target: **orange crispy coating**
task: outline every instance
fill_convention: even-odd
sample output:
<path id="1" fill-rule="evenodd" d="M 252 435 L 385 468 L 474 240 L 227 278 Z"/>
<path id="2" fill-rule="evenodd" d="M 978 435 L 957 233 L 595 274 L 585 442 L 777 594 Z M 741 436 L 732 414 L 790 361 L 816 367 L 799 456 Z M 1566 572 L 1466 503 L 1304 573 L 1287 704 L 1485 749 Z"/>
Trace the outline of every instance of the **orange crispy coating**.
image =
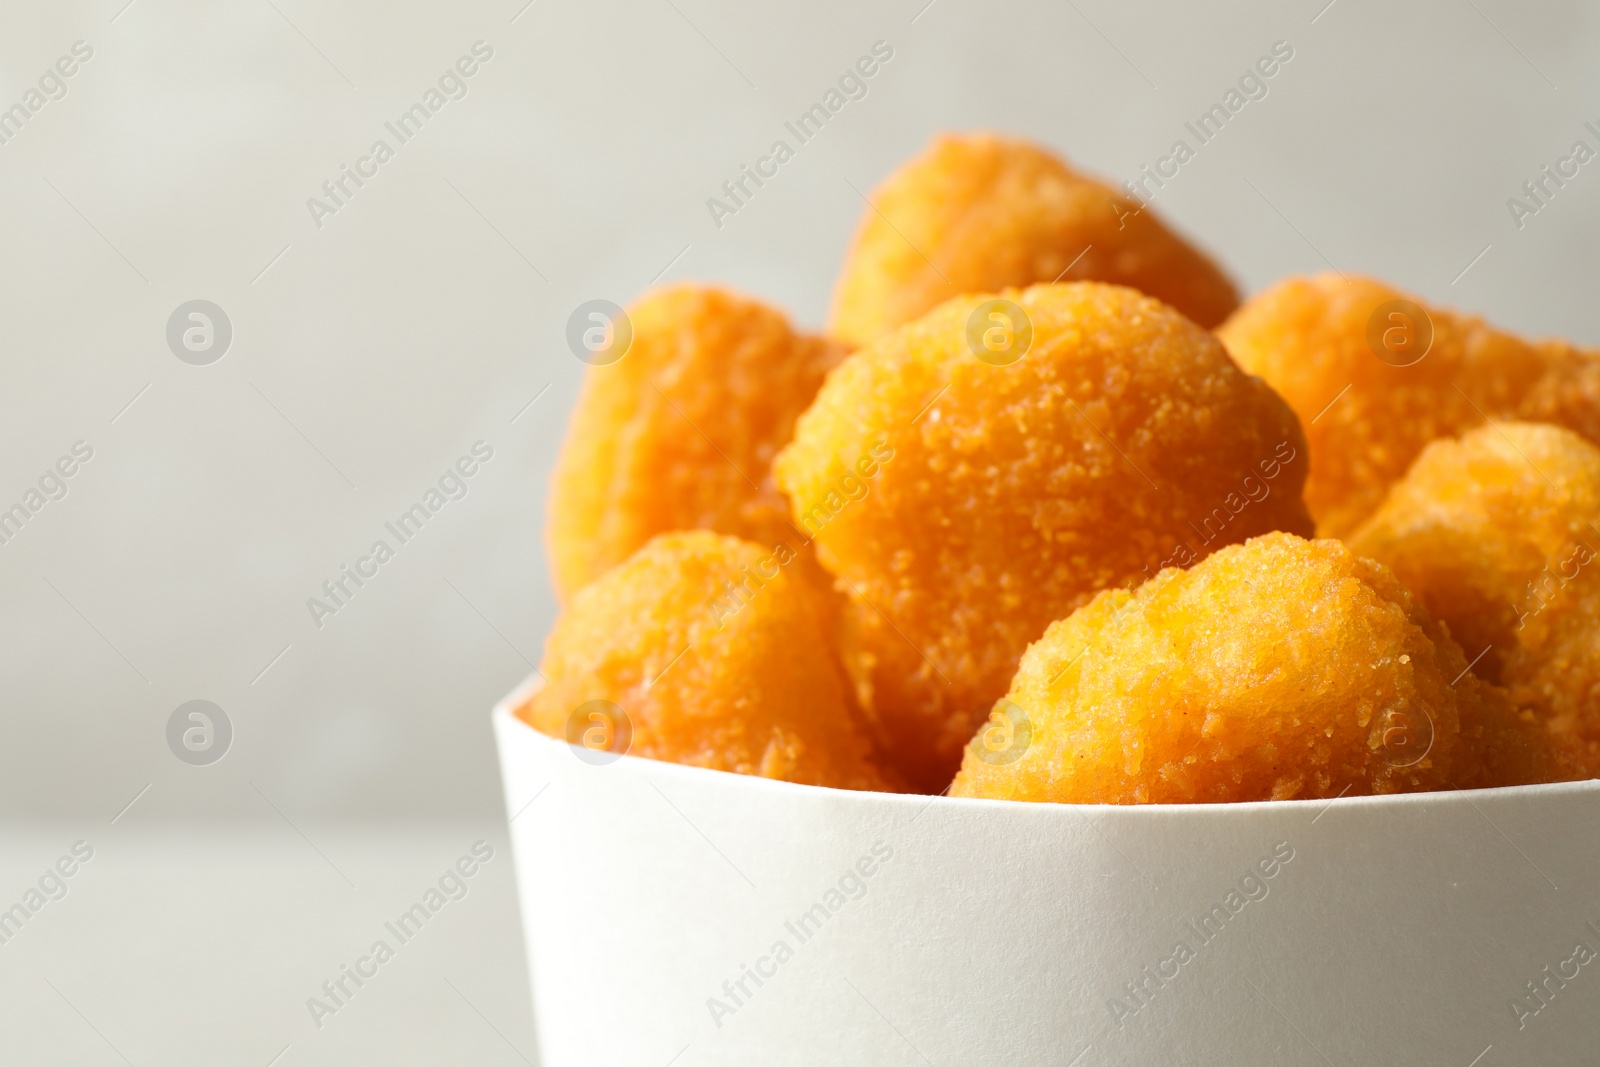
<path id="1" fill-rule="evenodd" d="M 874 193 L 872 206 L 865 210 L 836 288 L 829 332 L 858 346 L 957 295 L 1060 280 L 1097 280 L 1130 286 L 1166 302 L 1209 329 L 1223 320 L 1239 302 L 1234 286 L 1215 264 L 1169 229 L 1149 210 L 1104 184 L 1074 172 L 1054 155 L 1028 142 L 987 135 L 942 135 L 935 138 L 923 154 L 897 169 Z"/>
<path id="2" fill-rule="evenodd" d="M 1474 671 L 1509 688 L 1516 705 L 1534 711 L 1558 735 L 1577 743 L 1592 774 L 1600 771 L 1600 501 L 1600 450 L 1570 431 L 1546 424 L 1500 423 L 1430 444 L 1372 517 L 1350 538 L 1352 549 L 1385 563 L 1435 616 L 1445 621 L 1471 657 L 1484 652 Z"/>
<path id="3" fill-rule="evenodd" d="M 1229 802 L 1389 793 L 1553 780 L 1563 775 L 1546 733 L 1519 720 L 1502 693 L 1470 673 L 1460 648 L 1384 567 L 1359 557 L 1339 543 L 1272 534 L 1219 551 L 1189 570 L 1167 569 L 1135 591 L 1108 590 L 1070 617 L 1054 624 L 1027 650 L 1007 696 L 968 748 L 951 795 L 1081 803 Z"/>
<path id="4" fill-rule="evenodd" d="M 632 344 L 618 363 L 591 367 L 552 478 L 549 512 L 549 548 L 557 590 L 566 597 L 622 560 L 656 533 L 680 529 L 711 529 L 770 545 L 781 539 L 797 545 L 800 539 L 786 523 L 788 507 L 770 477 L 770 460 L 792 435 L 795 419 L 811 401 L 828 370 L 845 355 L 835 342 L 794 332 L 781 313 L 749 299 L 715 288 L 682 284 L 648 294 L 628 309 L 633 331 Z"/>
<path id="5" fill-rule="evenodd" d="M 970 732 L 1004 690 L 1024 649 L 1054 620 L 1070 613 L 1102 589 L 1137 581 L 1170 563 L 1186 564 L 1225 544 L 1274 529 L 1312 531 L 1300 494 L 1306 467 L 1304 440 L 1294 414 L 1268 387 L 1238 370 L 1214 337 L 1168 307 L 1128 288 L 1076 282 L 1005 292 L 1031 319 L 1032 347 L 1016 362 L 1001 367 L 980 361 L 968 346 L 968 316 L 987 298 L 961 297 L 855 353 L 833 372 L 773 469 L 791 498 L 797 525 L 814 536 L 819 560 L 850 598 L 844 637 L 846 665 L 889 738 L 891 755 L 916 785 L 934 792 L 949 782 Z"/>
<path id="6" fill-rule="evenodd" d="M 1326 274 L 1284 280 L 1246 302 L 1217 332 L 1235 359 L 1248 371 L 1265 379 L 1298 412 L 1310 443 L 1311 471 L 1304 496 L 1323 536 L 1345 536 L 1379 505 L 1388 486 L 1401 477 L 1426 443 L 1440 436 L 1454 436 L 1490 417 L 1511 413 L 1559 358 L 1557 347 L 1533 345 L 1470 316 L 1431 307 L 1372 278 Z M 1415 354 L 1402 351 L 1408 337 L 1405 323 L 1388 318 L 1378 338 L 1392 325 L 1393 350 L 1380 359 L 1369 340 L 1369 324 L 1382 304 L 1403 299 L 1423 309 L 1432 325 L 1432 346 L 1414 363 L 1404 366 Z M 1576 401 L 1576 386 L 1569 375 L 1559 375 L 1546 385 L 1549 406 Z"/>
<path id="7" fill-rule="evenodd" d="M 541 669 L 547 683 L 518 714 L 542 733 L 573 740 L 568 721 L 589 701 L 607 701 L 620 708 L 632 730 L 628 754 L 796 782 L 855 789 L 885 789 L 827 633 L 827 610 L 813 586 L 793 573 L 800 557 L 780 545 L 776 551 L 705 530 L 658 535 L 623 563 L 576 593 L 548 637 Z M 615 750 L 620 743 L 606 738 L 597 748 Z M 579 735 L 588 728 L 587 715 L 579 711 Z"/>
<path id="8" fill-rule="evenodd" d="M 1582 349 L 1560 340 L 1546 340 L 1537 345 L 1547 363 L 1547 371 L 1520 401 L 1514 413 L 1516 418 L 1524 421 L 1553 423 L 1571 430 L 1591 442 L 1600 443 L 1600 352 L 1590 349 Z"/>

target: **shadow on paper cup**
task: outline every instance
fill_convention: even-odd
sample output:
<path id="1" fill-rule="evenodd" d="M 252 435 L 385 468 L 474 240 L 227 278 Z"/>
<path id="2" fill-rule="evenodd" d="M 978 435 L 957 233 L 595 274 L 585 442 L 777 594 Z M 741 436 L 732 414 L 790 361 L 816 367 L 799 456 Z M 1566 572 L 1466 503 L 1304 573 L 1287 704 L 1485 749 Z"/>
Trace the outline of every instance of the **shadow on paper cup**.
<path id="1" fill-rule="evenodd" d="M 1217 1064 L 1471 1063 L 1486 1050 L 1496 1063 L 1589 1063 L 1600 1038 L 1600 834 L 1600 781 L 1479 791 L 1225 805 L 1080 806 L 838 791 L 621 756 L 600 774 L 512 714 L 537 688 L 532 679 L 493 711 L 544 1067 L 621 1063 L 712 1065 L 1060 1064 L 1081 1067 L 1178 1062 Z M 1009 753 L 1019 731 L 1000 708 L 992 752 Z M 1418 723 L 1389 738 L 1402 761 L 1418 751 Z"/>

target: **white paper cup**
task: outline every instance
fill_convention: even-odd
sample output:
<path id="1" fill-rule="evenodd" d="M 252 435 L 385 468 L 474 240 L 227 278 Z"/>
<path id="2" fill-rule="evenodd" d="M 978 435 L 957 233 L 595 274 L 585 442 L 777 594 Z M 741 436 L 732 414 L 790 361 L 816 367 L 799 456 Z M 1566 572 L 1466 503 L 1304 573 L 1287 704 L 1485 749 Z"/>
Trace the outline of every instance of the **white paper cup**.
<path id="1" fill-rule="evenodd" d="M 544 1067 L 740 1065 L 900 1065 L 1397 1064 L 1451 1067 L 1600 1063 L 1600 781 L 1482 791 L 1320 801 L 1128 807 L 1071 806 L 850 792 L 797 785 L 628 757 L 595 766 L 511 714 L 536 688 L 532 679 L 494 710 Z"/>

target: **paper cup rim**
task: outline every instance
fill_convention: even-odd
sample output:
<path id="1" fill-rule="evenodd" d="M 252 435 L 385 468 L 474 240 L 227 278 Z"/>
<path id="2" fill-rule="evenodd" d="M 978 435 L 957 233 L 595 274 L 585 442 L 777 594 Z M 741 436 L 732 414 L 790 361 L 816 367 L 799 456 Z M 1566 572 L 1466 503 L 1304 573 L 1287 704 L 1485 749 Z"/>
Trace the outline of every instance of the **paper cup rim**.
<path id="1" fill-rule="evenodd" d="M 1047 812 L 1063 809 L 1126 818 L 1150 818 L 1161 812 L 1207 813 L 1222 819 L 1234 812 L 1241 816 L 1264 809 L 1283 810 L 1285 805 L 1339 807 L 1376 806 L 1401 811 L 1445 803 L 1470 804 L 1477 798 L 1525 797 L 1530 800 L 1589 794 L 1600 796 L 1600 778 L 1538 784 L 1462 790 L 1447 790 L 1371 795 L 1228 802 L 1141 804 L 1083 804 L 1053 801 L 1029 801 L 845 789 L 798 783 L 624 754 L 606 766 L 609 771 L 621 768 L 684 780 L 723 781 L 726 788 L 764 790 L 790 794 L 798 798 L 853 798 L 863 802 L 918 808 L 934 803 L 962 806 L 975 811 L 989 809 L 1028 809 Z M 543 677 L 535 670 L 494 707 L 491 717 L 498 738 L 513 736 L 505 731 L 521 729 L 530 743 L 571 748 L 569 742 L 541 733 L 514 713 L 543 687 Z"/>

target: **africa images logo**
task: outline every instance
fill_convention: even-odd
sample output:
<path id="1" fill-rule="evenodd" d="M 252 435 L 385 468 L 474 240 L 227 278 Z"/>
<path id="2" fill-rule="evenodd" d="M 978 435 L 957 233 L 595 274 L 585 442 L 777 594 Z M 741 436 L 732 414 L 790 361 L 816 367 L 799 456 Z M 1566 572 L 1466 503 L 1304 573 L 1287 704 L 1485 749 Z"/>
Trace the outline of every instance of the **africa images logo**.
<path id="1" fill-rule="evenodd" d="M 21 132 L 25 125 L 48 104 L 65 98 L 69 91 L 68 79 L 74 76 L 95 54 L 93 47 L 82 39 L 71 44 L 70 53 L 62 55 L 37 80 L 37 87 L 31 87 L 24 91 L 20 100 L 6 108 L 0 108 L 0 145 L 6 145 Z"/>
<path id="2" fill-rule="evenodd" d="M 894 848 L 880 839 L 872 845 L 868 854 L 864 854 L 844 870 L 815 903 L 796 918 L 782 924 L 787 936 L 776 938 L 766 954 L 756 957 L 753 965 L 739 964 L 737 976 L 724 981 L 719 995 L 707 996 L 706 1006 L 712 1021 L 719 1030 L 727 1017 L 737 1014 L 767 982 L 777 977 L 781 967 L 796 956 L 797 949 L 818 936 L 827 921 L 868 894 L 871 880 L 894 856 Z"/>
<path id="3" fill-rule="evenodd" d="M 836 87 L 829 87 L 820 100 L 801 113 L 794 121 L 784 121 L 785 130 L 794 138 L 796 146 L 804 145 L 821 133 L 825 125 L 851 102 L 864 99 L 869 93 L 869 82 L 895 55 L 893 46 L 884 39 L 873 43 L 869 55 L 863 55 L 838 78 Z M 714 225 L 721 230 L 725 218 L 736 214 L 754 198 L 756 192 L 778 176 L 781 167 L 796 157 L 796 147 L 779 137 L 770 146 L 767 154 L 759 156 L 752 165 L 741 165 L 739 173 L 722 184 L 719 196 L 707 197 L 706 206 Z"/>
<path id="4" fill-rule="evenodd" d="M 221 307 L 209 300 L 197 299 L 180 304 L 169 316 L 165 333 L 169 348 L 179 359 L 192 365 L 203 366 L 213 363 L 222 358 L 230 347 L 233 334 L 231 320 Z"/>
<path id="5" fill-rule="evenodd" d="M 398 549 L 417 537 L 428 522 L 450 503 L 465 498 L 471 489 L 469 481 L 494 457 L 494 448 L 488 443 L 480 439 L 472 444 L 469 455 L 462 455 L 440 475 L 435 484 L 426 489 L 419 500 L 400 513 L 396 518 L 383 524 L 395 544 L 381 537 L 373 542 L 367 553 L 356 558 L 352 564 L 341 564 L 337 576 L 322 582 L 322 596 L 307 597 L 306 605 L 315 629 L 322 629 L 327 618 L 342 611 L 363 587 L 381 573 L 381 568 L 395 557 Z"/>
<path id="6" fill-rule="evenodd" d="M 395 158 L 398 148 L 415 138 L 429 121 L 451 101 L 463 99 L 469 92 L 468 82 L 495 54 L 492 46 L 480 39 L 471 45 L 469 55 L 462 55 L 440 75 L 435 86 L 428 87 L 417 101 L 404 110 L 395 120 L 384 123 L 384 127 L 394 140 L 394 144 L 381 137 L 373 141 L 367 153 L 355 159 L 354 165 L 342 164 L 337 175 L 323 183 L 320 196 L 313 195 L 305 201 L 311 219 L 317 229 L 323 228 L 326 218 L 338 214 L 369 181 L 377 177 L 382 166 Z"/>
<path id="7" fill-rule="evenodd" d="M 365 954 L 356 958 L 352 964 L 341 964 L 334 976 L 324 981 L 319 992 L 307 998 L 305 1004 L 314 1026 L 320 1030 L 329 1018 L 338 1014 L 368 982 L 378 977 L 384 965 L 393 959 L 400 948 L 416 938 L 428 923 L 448 905 L 465 899 L 470 891 L 471 879 L 496 857 L 493 846 L 481 839 L 472 844 L 469 851 L 443 870 L 434 883 L 392 921 L 382 924 L 388 936 L 375 939 Z"/>

